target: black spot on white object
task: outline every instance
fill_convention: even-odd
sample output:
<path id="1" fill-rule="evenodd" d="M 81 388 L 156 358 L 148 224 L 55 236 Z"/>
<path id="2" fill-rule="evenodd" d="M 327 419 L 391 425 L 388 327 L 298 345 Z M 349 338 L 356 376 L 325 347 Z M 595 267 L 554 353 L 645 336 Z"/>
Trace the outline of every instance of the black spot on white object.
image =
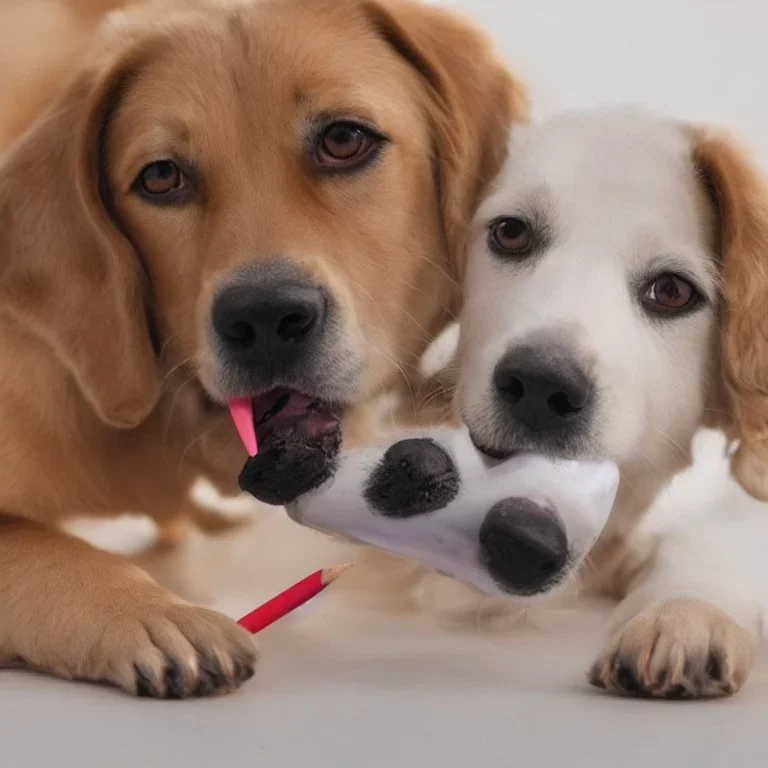
<path id="1" fill-rule="evenodd" d="M 319 487 L 333 476 L 338 467 L 338 458 L 341 446 L 341 429 L 310 436 L 301 426 L 301 417 L 294 419 L 283 420 L 278 426 L 268 422 L 260 431 L 260 449 L 257 455 L 248 459 L 238 478 L 240 488 L 266 504 L 282 505 L 295 501 L 297 497 Z"/>
<path id="2" fill-rule="evenodd" d="M 369 505 L 375 512 L 391 518 L 404 518 L 431 513 L 444 508 L 455 499 L 461 486 L 460 478 L 451 456 L 431 438 L 410 438 L 398 442 L 388 448 L 368 480 L 364 494 Z"/>
<path id="3" fill-rule="evenodd" d="M 536 594 L 545 591 L 547 586 L 560 580 L 569 560 L 569 543 L 565 528 L 555 512 L 534 502 L 528 498 L 508 498 L 496 502 L 486 515 L 479 532 L 481 559 L 490 574 L 503 590 L 519 595 Z"/>

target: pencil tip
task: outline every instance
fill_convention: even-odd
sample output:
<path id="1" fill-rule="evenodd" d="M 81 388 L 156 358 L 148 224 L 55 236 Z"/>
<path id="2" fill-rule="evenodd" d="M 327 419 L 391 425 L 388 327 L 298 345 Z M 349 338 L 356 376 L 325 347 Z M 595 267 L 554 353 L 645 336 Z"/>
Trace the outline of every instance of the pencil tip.
<path id="1" fill-rule="evenodd" d="M 322 582 L 325 587 L 334 581 L 345 571 L 352 566 L 352 563 L 346 563 L 322 570 Z"/>

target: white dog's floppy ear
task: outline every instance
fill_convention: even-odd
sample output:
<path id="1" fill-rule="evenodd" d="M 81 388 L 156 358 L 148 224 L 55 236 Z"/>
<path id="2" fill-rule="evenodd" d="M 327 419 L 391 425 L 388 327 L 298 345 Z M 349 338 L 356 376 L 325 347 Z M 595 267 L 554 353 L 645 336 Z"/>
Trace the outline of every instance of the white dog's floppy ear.
<path id="1" fill-rule="evenodd" d="M 128 428 L 139 424 L 155 406 L 160 392 L 160 377 L 150 338 L 142 283 L 143 275 L 137 254 L 110 214 L 103 184 L 104 173 L 103 136 L 106 120 L 136 62 L 124 58 L 117 62 L 116 55 L 83 71 L 42 119 L 17 143 L 0 166 L 0 308 L 44 342 L 67 369 L 100 419 L 113 427 Z"/>
<path id="2" fill-rule="evenodd" d="M 449 11 L 409 0 L 372 0 L 364 5 L 378 33 L 419 72 L 425 84 L 430 118 L 434 133 L 436 169 L 444 231 L 459 283 L 462 276 L 467 241 L 472 217 L 487 186 L 495 177 L 506 155 L 509 129 L 512 122 L 528 120 L 528 105 L 526 91 L 520 81 L 512 77 L 495 51 L 489 36 L 463 18 Z"/>
<path id="3" fill-rule="evenodd" d="M 768 182 L 748 153 L 729 136 L 711 129 L 692 128 L 693 158 L 712 196 L 718 213 L 721 281 L 721 360 L 723 389 L 720 406 L 723 412 L 714 420 L 738 445 L 732 459 L 732 473 L 745 489 L 758 499 L 768 500 Z"/>

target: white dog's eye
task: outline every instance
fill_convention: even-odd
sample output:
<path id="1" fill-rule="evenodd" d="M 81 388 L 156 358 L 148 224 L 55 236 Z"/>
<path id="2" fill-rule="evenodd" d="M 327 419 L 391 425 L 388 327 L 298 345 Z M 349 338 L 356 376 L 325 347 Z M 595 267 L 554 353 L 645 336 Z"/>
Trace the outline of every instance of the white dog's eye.
<path id="1" fill-rule="evenodd" d="M 501 217 L 490 223 L 488 230 L 488 244 L 491 250 L 502 256 L 522 256 L 530 252 L 532 244 L 532 236 L 529 224 L 522 219 L 515 217 Z"/>
<path id="2" fill-rule="evenodd" d="M 671 273 L 665 273 L 655 277 L 647 284 L 642 296 L 643 303 L 647 310 L 655 313 L 670 314 L 681 312 L 690 309 L 700 301 L 700 295 L 694 286 L 684 278 Z"/>

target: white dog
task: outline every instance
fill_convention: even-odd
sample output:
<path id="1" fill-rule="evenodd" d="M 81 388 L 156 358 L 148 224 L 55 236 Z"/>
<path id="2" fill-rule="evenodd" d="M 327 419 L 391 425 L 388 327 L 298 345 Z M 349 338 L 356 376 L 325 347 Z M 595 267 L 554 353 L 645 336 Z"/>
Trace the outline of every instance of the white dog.
<path id="1" fill-rule="evenodd" d="M 590 556 L 591 567 L 583 576 L 594 591 L 623 599 L 612 639 L 591 670 L 592 683 L 622 693 L 662 697 L 715 696 L 737 691 L 748 677 L 761 625 L 761 608 L 691 543 L 675 536 L 650 551 L 632 536 L 637 524 L 670 477 L 689 463 L 692 436 L 702 424 L 718 424 L 739 444 L 732 462 L 733 475 L 754 495 L 766 499 L 766 454 L 761 441 L 768 437 L 768 195 L 766 184 L 746 156 L 725 137 L 632 109 L 566 113 L 537 127 L 515 131 L 507 164 L 478 214 L 466 274 L 466 303 L 461 321 L 458 403 L 475 445 L 494 457 L 527 450 L 576 459 L 609 457 L 621 467 L 621 487 L 607 527 Z"/>

